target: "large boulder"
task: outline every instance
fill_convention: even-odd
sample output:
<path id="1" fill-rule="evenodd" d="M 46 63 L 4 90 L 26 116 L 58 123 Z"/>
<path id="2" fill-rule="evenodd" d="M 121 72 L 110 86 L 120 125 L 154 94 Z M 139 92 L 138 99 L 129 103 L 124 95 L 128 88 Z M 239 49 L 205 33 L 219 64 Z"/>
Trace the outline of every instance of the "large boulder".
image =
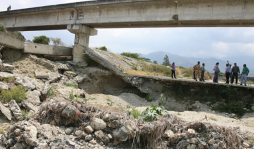
<path id="1" fill-rule="evenodd" d="M 8 72 L 12 73 L 15 67 L 14 66 L 9 64 L 3 63 L 0 67 L 0 69 L 1 71 Z"/>
<path id="2" fill-rule="evenodd" d="M 49 74 L 47 72 L 39 71 L 35 71 L 35 77 L 38 79 L 48 79 L 49 78 Z"/>
<path id="3" fill-rule="evenodd" d="M 11 100 L 9 103 L 9 106 L 14 116 L 17 120 L 22 121 L 23 120 L 23 116 L 19 106 L 18 105 L 15 100 Z"/>
<path id="4" fill-rule="evenodd" d="M 102 130 L 102 129 L 106 128 L 106 123 L 101 119 L 97 118 L 93 118 L 90 123 L 90 126 L 94 129 L 98 130 Z"/>
<path id="5" fill-rule="evenodd" d="M 0 70 L 0 80 L 2 80 L 6 78 L 15 77 L 15 75 L 7 72 L 1 72 Z"/>
<path id="6" fill-rule="evenodd" d="M 41 93 L 40 91 L 36 90 L 32 91 L 28 91 L 27 94 L 27 102 L 32 103 L 34 105 L 35 105 L 39 106 L 41 103 L 40 99 Z"/>
<path id="7" fill-rule="evenodd" d="M 64 109 L 61 114 L 66 120 L 66 125 L 71 123 L 75 123 L 75 121 L 79 120 L 80 117 L 79 116 L 80 112 L 75 106 L 71 105 L 67 105 Z"/>
<path id="8" fill-rule="evenodd" d="M 122 128 L 116 129 L 114 130 L 113 133 L 114 138 L 116 142 L 122 142 L 127 140 L 130 134 L 130 133 L 126 127 L 124 126 L 120 127 Z"/>
<path id="9" fill-rule="evenodd" d="M 15 84 L 24 86 L 27 90 L 41 89 L 43 87 L 44 83 L 39 81 L 39 80 L 34 79 L 27 77 L 17 77 L 15 83 Z"/>

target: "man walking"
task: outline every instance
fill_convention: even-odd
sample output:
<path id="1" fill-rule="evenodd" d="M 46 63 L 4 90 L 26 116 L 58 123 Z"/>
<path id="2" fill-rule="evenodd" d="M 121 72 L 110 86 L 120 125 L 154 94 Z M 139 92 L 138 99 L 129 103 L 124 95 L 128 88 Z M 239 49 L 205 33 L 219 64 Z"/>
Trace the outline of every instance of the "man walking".
<path id="1" fill-rule="evenodd" d="M 241 84 L 240 85 L 244 84 L 243 83 L 243 79 L 245 81 L 245 85 L 246 87 L 248 72 L 249 74 L 249 70 L 246 66 L 246 63 L 245 65 L 244 63 L 243 68 L 241 75 Z"/>
<path id="2" fill-rule="evenodd" d="M 200 63 L 198 60 L 198 63 L 194 66 L 193 67 L 194 70 L 193 75 L 194 80 L 196 80 L 196 82 L 198 77 L 199 81 L 200 79 Z M 195 77 L 197 76 L 197 78 Z"/>
<path id="3" fill-rule="evenodd" d="M 239 83 L 238 82 L 238 74 L 240 74 L 240 70 L 238 66 L 237 67 L 237 63 L 234 63 L 234 67 L 232 69 L 232 75 L 231 79 L 231 83 L 232 85 L 234 81 L 234 77 L 236 79 L 235 84 Z"/>
<path id="4" fill-rule="evenodd" d="M 226 78 L 226 84 L 229 84 L 229 80 L 230 70 L 229 64 L 226 64 L 225 74 Z"/>
<path id="5" fill-rule="evenodd" d="M 203 62 L 201 69 L 201 77 L 200 81 L 204 81 L 204 74 L 206 70 L 205 68 L 205 64 Z"/>
<path id="6" fill-rule="evenodd" d="M 213 70 L 214 70 L 215 73 L 214 74 L 213 82 L 216 83 L 218 83 L 218 75 L 220 71 L 219 66 L 219 62 L 217 62 Z"/>

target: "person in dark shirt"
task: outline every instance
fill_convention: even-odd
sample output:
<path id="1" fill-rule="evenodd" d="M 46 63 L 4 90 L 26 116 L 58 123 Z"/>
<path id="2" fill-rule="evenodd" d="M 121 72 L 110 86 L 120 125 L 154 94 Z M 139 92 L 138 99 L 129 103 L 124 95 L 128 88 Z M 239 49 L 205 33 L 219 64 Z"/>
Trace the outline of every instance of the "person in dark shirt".
<path id="1" fill-rule="evenodd" d="M 231 80 L 231 84 L 233 84 L 234 80 L 235 79 L 236 79 L 235 84 L 239 83 L 238 82 L 238 74 L 240 74 L 240 70 L 238 66 L 237 67 L 237 63 L 234 63 L 234 65 L 231 72 L 232 74 Z"/>
<path id="2" fill-rule="evenodd" d="M 11 4 L 7 9 L 7 11 L 10 11 L 11 9 Z"/>

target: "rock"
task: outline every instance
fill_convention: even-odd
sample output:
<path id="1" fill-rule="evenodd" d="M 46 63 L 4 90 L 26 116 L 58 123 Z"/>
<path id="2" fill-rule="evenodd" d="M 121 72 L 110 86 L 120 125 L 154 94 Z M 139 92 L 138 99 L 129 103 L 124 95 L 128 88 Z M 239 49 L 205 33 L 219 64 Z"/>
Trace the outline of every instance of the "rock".
<path id="1" fill-rule="evenodd" d="M 166 130 L 164 134 L 163 133 L 163 137 L 164 137 L 168 138 L 174 136 L 174 132 L 170 130 Z"/>
<path id="2" fill-rule="evenodd" d="M 15 84 L 24 86 L 24 87 L 28 89 L 26 90 L 30 90 L 41 89 L 43 87 L 43 83 L 38 81 L 38 80 L 27 77 L 17 77 L 15 83 Z"/>
<path id="3" fill-rule="evenodd" d="M 202 144 L 198 144 L 198 148 L 200 149 L 204 149 L 205 147 L 203 146 L 206 146 Z"/>
<path id="4" fill-rule="evenodd" d="M 11 121 L 12 117 L 11 112 L 8 108 L 4 107 L 0 101 L 0 110 L 5 117 L 10 121 Z"/>
<path id="5" fill-rule="evenodd" d="M 107 122 L 110 120 L 110 116 L 107 112 L 103 117 L 103 119 L 106 123 Z"/>
<path id="6" fill-rule="evenodd" d="M 24 126 L 25 132 L 23 136 L 25 141 L 29 146 L 33 146 L 34 147 L 38 145 L 37 140 L 37 129 L 34 125 L 30 124 L 28 124 L 25 128 Z"/>
<path id="7" fill-rule="evenodd" d="M 37 112 L 38 108 L 36 107 L 32 104 L 26 100 L 23 100 L 21 103 L 24 108 L 29 111 L 31 110 L 35 112 Z"/>
<path id="8" fill-rule="evenodd" d="M 72 71 L 65 71 L 64 74 L 66 76 L 70 79 L 72 79 L 76 76 L 78 75 L 74 72 Z"/>
<path id="9" fill-rule="evenodd" d="M 137 127 L 135 122 L 134 122 L 130 120 L 128 121 L 126 121 L 124 125 L 129 132 L 130 132 L 129 139 L 134 138 L 136 135 L 136 127 Z"/>
<path id="10" fill-rule="evenodd" d="M 49 88 L 50 90 L 49 81 L 45 82 L 45 83 L 41 91 L 41 97 L 42 101 L 46 100 L 48 92 Z"/>
<path id="11" fill-rule="evenodd" d="M 75 106 L 71 105 L 67 105 L 64 110 L 63 110 L 61 115 L 67 119 L 70 120 L 78 120 L 80 118 L 79 115 L 80 112 L 79 111 Z"/>
<path id="12" fill-rule="evenodd" d="M 65 133 L 68 135 L 70 135 L 74 130 L 74 128 L 72 127 L 65 129 Z"/>
<path id="13" fill-rule="evenodd" d="M 92 127 L 89 125 L 85 127 L 85 131 L 88 133 L 92 133 L 94 131 Z"/>
<path id="14" fill-rule="evenodd" d="M 49 78 L 49 74 L 46 72 L 39 71 L 35 71 L 35 77 L 38 79 L 48 79 Z"/>
<path id="15" fill-rule="evenodd" d="M 49 79 L 48 77 L 49 83 L 54 83 L 61 79 L 62 77 L 60 74 L 52 72 L 49 72 Z"/>
<path id="16" fill-rule="evenodd" d="M 56 63 L 57 66 L 59 70 L 69 71 L 74 69 L 72 67 L 70 64 Z"/>
<path id="17" fill-rule="evenodd" d="M 14 66 L 9 64 L 3 63 L 0 67 L 1 69 L 0 70 L 5 72 L 9 72 L 12 73 L 15 67 Z"/>
<path id="18" fill-rule="evenodd" d="M 94 133 L 94 134 L 96 137 L 97 138 L 103 140 L 101 139 L 105 136 L 104 135 L 103 131 L 99 130 Z"/>
<path id="19" fill-rule="evenodd" d="M 108 123 L 108 127 L 112 128 L 116 128 L 119 127 L 119 122 L 120 124 L 119 120 L 113 120 L 115 121 L 111 121 Z"/>
<path id="20" fill-rule="evenodd" d="M 111 134 L 108 134 L 109 139 L 112 139 L 113 138 Z"/>
<path id="21" fill-rule="evenodd" d="M 88 142 L 92 140 L 93 139 L 92 135 L 88 135 L 85 137 L 85 141 Z"/>
<path id="22" fill-rule="evenodd" d="M 13 114 L 17 120 L 22 121 L 23 120 L 23 116 L 19 106 L 18 105 L 15 100 L 11 100 L 9 103 L 9 106 Z"/>
<path id="23" fill-rule="evenodd" d="M 179 148 L 180 149 L 185 148 L 189 145 L 187 141 L 188 140 L 182 140 L 177 144 L 176 148 L 178 149 Z"/>
<path id="24" fill-rule="evenodd" d="M 92 144 L 96 144 L 97 143 L 95 139 L 93 139 L 89 142 Z"/>
<path id="25" fill-rule="evenodd" d="M 210 139 L 208 142 L 209 145 L 213 145 L 215 142 L 215 140 L 214 139 Z"/>
<path id="26" fill-rule="evenodd" d="M 198 142 L 197 138 L 191 138 L 189 143 L 193 144 L 197 144 Z"/>
<path id="27" fill-rule="evenodd" d="M 6 72 L 0 72 L 0 80 L 2 80 L 6 78 L 16 77 L 14 76 L 16 75 Z"/>
<path id="28" fill-rule="evenodd" d="M 41 93 L 40 91 L 36 90 L 32 91 L 28 91 L 27 94 L 27 100 L 26 101 L 33 104 L 34 105 L 35 105 L 39 106 L 41 103 L 40 99 Z"/>
<path id="29" fill-rule="evenodd" d="M 9 88 L 7 83 L 1 82 L 0 83 L 0 91 L 4 90 L 8 90 Z"/>
<path id="30" fill-rule="evenodd" d="M 249 143 L 245 142 L 243 142 L 243 147 L 245 148 L 249 148 L 250 147 Z"/>
<path id="31" fill-rule="evenodd" d="M 126 128 L 125 126 L 120 127 L 122 128 L 117 129 L 116 128 L 113 132 L 114 139 L 118 142 L 122 142 L 127 140 L 130 133 Z"/>
<path id="32" fill-rule="evenodd" d="M 86 80 L 90 78 L 85 74 L 78 74 L 73 80 L 78 83 L 80 83 L 84 80 Z"/>
<path id="33" fill-rule="evenodd" d="M 197 146 L 194 144 L 189 144 L 187 147 L 187 149 L 196 149 Z"/>
<path id="34" fill-rule="evenodd" d="M 97 118 L 93 118 L 90 123 L 90 124 L 92 128 L 97 130 L 101 130 L 105 128 L 106 128 L 106 123 L 101 119 Z"/>
<path id="35" fill-rule="evenodd" d="M 254 105 L 250 108 L 253 110 L 254 110 Z"/>
<path id="36" fill-rule="evenodd" d="M 213 144 L 211 148 L 214 149 L 218 149 L 219 147 L 219 145 L 217 144 Z"/>
<path id="37" fill-rule="evenodd" d="M 193 134 L 195 134 L 195 130 L 193 129 L 188 129 L 188 133 Z"/>
<path id="38" fill-rule="evenodd" d="M 86 135 L 83 131 L 79 130 L 78 129 L 75 133 L 75 135 L 79 138 L 85 137 Z"/>

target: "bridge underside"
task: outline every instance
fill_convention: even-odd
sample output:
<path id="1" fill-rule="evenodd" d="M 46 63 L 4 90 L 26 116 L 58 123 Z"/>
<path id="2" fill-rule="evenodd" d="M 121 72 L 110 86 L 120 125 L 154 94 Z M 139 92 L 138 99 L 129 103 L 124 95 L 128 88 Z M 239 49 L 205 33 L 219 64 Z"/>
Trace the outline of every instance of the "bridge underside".
<path id="1" fill-rule="evenodd" d="M 254 20 L 247 21 L 243 21 L 239 20 L 239 21 L 234 20 L 228 21 L 215 20 L 213 21 L 174 21 L 176 22 L 168 21 L 164 21 L 138 22 L 125 22 L 117 23 L 119 22 L 109 23 L 102 23 L 98 24 L 99 23 L 82 24 L 84 25 L 91 28 L 141 28 L 150 28 L 169 27 L 254 27 Z M 8 30 L 13 31 L 28 31 L 47 30 L 66 30 L 68 24 L 64 25 L 53 25 L 41 26 L 13 27 L 9 28 L 7 27 Z"/>

